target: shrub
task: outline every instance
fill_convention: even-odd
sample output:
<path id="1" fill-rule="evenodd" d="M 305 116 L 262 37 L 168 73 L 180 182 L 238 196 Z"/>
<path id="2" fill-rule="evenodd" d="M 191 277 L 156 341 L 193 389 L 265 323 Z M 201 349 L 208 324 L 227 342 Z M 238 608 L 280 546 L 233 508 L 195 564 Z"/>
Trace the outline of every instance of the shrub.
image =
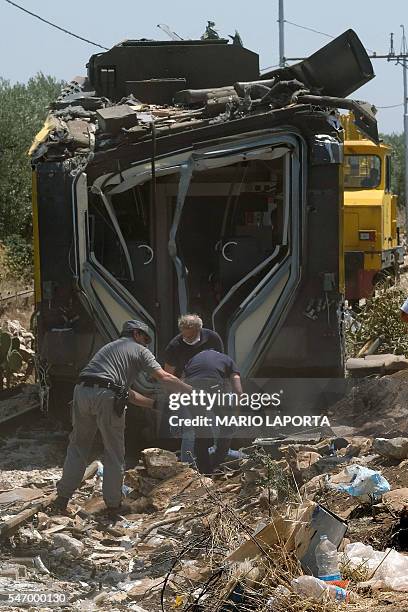
<path id="1" fill-rule="evenodd" d="M 376 352 L 382 354 L 386 353 L 403 354 L 408 355 L 408 326 L 400 319 L 400 307 L 408 296 L 407 288 L 402 284 L 390 288 L 367 300 L 366 304 L 355 317 L 357 325 L 353 325 L 354 333 L 350 327 L 346 332 L 346 340 L 348 357 L 354 357 L 367 341 L 383 336 L 382 341 Z"/>
<path id="2" fill-rule="evenodd" d="M 32 243 L 27 241 L 19 235 L 12 235 L 4 240 L 5 252 L 4 263 L 9 277 L 16 279 L 21 279 L 23 282 L 28 281 L 33 277 L 33 250 Z"/>

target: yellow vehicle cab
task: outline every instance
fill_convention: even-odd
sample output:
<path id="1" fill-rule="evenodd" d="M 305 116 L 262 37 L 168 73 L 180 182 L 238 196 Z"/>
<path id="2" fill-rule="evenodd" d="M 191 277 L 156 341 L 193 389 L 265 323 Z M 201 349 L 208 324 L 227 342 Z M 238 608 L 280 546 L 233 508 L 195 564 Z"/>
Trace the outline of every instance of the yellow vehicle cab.
<path id="1" fill-rule="evenodd" d="M 391 193 L 391 147 L 383 143 L 377 145 L 363 136 L 352 123 L 352 115 L 346 115 L 341 118 L 345 130 L 344 153 L 344 237 L 346 297 L 351 303 L 372 295 L 375 285 L 388 276 L 395 276 L 403 259 L 403 248 L 400 244 L 397 222 L 397 196 Z"/>

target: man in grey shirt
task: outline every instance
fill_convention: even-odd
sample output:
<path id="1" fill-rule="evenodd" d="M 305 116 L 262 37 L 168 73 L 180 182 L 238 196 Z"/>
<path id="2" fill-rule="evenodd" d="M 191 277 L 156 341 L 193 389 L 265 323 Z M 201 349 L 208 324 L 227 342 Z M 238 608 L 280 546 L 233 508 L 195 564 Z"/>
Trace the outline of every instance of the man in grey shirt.
<path id="1" fill-rule="evenodd" d="M 143 371 L 150 375 L 174 392 L 189 392 L 191 388 L 170 373 L 164 371 L 153 355 L 146 347 L 150 342 L 149 328 L 143 322 L 132 320 L 124 323 L 120 338 L 103 346 L 83 369 L 74 390 L 72 413 L 73 427 L 61 478 L 57 485 L 58 496 L 54 506 L 57 510 L 65 510 L 69 500 L 76 488 L 80 485 L 87 465 L 88 457 L 97 429 L 100 431 L 104 447 L 103 497 L 109 513 L 114 515 L 124 510 L 121 505 L 123 472 L 125 453 L 124 435 L 125 425 L 125 401 L 143 407 L 153 408 L 154 401 L 129 388 L 139 372 Z"/>

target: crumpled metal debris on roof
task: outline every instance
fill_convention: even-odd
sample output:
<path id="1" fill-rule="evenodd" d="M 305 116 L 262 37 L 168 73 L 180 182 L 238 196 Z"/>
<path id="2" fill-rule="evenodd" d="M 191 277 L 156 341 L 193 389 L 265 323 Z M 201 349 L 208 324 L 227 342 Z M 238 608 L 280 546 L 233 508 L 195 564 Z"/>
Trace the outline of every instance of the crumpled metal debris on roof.
<path id="1" fill-rule="evenodd" d="M 335 108 L 346 108 L 353 111 L 356 123 L 372 140 L 379 140 L 374 116 L 375 108 L 371 105 L 343 98 L 373 77 L 372 67 L 358 38 L 352 31 L 348 31 L 302 62 L 293 66 L 273 71 L 252 82 L 239 82 L 221 87 L 200 89 L 186 89 L 176 92 L 171 105 L 148 104 L 142 99 L 137 99 L 131 94 L 117 101 L 97 96 L 88 79 L 78 78 L 66 86 L 57 100 L 53 103 L 43 128 L 36 137 L 29 153 L 33 161 L 46 160 L 61 160 L 84 154 L 88 155 L 126 143 L 132 143 L 151 138 L 151 127 L 154 122 L 157 137 L 258 114 L 271 113 L 286 108 L 292 108 L 294 112 L 302 105 L 308 105 L 314 112 L 329 111 L 328 116 Z M 349 52 L 350 38 L 357 40 L 361 50 L 357 59 Z"/>

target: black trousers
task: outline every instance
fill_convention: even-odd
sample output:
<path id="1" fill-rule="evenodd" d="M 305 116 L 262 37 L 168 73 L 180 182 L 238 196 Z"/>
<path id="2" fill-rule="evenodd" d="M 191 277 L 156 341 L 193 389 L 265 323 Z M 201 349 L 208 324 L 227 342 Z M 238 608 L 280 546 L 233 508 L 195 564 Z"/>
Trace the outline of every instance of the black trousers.
<path id="1" fill-rule="evenodd" d="M 226 432 L 223 431 L 223 436 L 217 438 L 215 446 L 215 452 L 210 454 L 208 449 L 214 444 L 214 436 L 208 437 L 196 437 L 195 442 L 195 453 L 198 470 L 202 473 L 209 474 L 219 467 L 220 464 L 224 461 L 227 456 L 228 451 L 230 447 L 232 436 L 231 432 L 226 438 Z"/>

